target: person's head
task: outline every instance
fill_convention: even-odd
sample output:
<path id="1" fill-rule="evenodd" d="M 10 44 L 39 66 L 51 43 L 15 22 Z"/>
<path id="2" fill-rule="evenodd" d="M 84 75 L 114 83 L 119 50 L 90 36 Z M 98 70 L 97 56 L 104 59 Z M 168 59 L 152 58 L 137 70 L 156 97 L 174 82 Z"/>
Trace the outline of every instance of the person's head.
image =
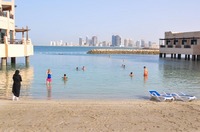
<path id="1" fill-rule="evenodd" d="M 48 69 L 48 72 L 50 72 L 50 69 Z"/>
<path id="2" fill-rule="evenodd" d="M 15 71 L 15 75 L 19 75 L 19 72 L 21 71 L 17 70 Z"/>
<path id="3" fill-rule="evenodd" d="M 66 76 L 66 74 L 63 75 Z"/>
<path id="4" fill-rule="evenodd" d="M 133 74 L 131 71 L 130 74 Z"/>
<path id="5" fill-rule="evenodd" d="M 144 66 L 144 70 L 146 67 L 147 66 Z"/>

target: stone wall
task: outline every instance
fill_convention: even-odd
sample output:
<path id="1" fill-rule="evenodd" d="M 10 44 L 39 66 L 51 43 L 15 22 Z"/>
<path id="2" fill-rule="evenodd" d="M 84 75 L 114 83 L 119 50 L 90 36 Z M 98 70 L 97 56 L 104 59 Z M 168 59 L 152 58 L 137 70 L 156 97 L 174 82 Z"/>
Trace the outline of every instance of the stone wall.
<path id="1" fill-rule="evenodd" d="M 89 54 L 159 54 L 159 49 L 94 49 L 87 52 Z"/>

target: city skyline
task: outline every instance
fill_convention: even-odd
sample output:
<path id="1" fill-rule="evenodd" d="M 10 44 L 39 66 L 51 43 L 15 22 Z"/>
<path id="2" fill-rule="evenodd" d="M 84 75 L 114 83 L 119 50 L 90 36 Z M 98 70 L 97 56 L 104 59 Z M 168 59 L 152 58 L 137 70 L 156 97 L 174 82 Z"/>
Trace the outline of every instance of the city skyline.
<path id="1" fill-rule="evenodd" d="M 77 43 L 63 42 L 63 40 L 51 40 L 49 45 L 52 46 L 87 46 L 104 47 L 126 47 L 143 48 L 159 48 L 159 44 L 156 43 L 149 40 L 139 39 L 141 40 L 134 40 L 130 38 L 121 38 L 121 36 L 119 35 L 112 35 L 111 41 L 98 40 L 98 36 L 94 36 L 96 35 L 89 37 L 90 36 L 85 36 L 85 38 L 81 36 L 77 39 L 79 39 L 78 45 Z"/>
<path id="2" fill-rule="evenodd" d="M 160 38 L 164 38 L 164 32 L 168 31 L 177 32 L 183 32 L 196 31 L 200 30 L 200 16 L 197 14 L 200 1 L 194 0 L 192 2 L 185 0 L 175 0 L 177 1 L 170 0 L 166 1 L 154 0 L 154 2 L 147 0 L 136 1 L 128 0 L 123 1 L 119 0 L 98 0 L 94 1 L 90 0 L 80 1 L 82 0 L 66 1 L 61 0 L 55 1 L 48 1 L 46 0 L 38 2 L 31 0 L 27 1 L 21 0 L 16 0 L 16 16 L 15 14 L 16 21 L 15 26 L 20 27 L 27 25 L 31 30 L 29 34 L 31 38 L 34 45 L 49 45 L 50 40 L 62 40 L 66 42 L 78 43 L 79 36 L 92 36 L 95 34 L 98 38 L 100 40 L 110 41 L 113 34 L 119 34 L 123 38 L 133 38 L 134 40 L 138 40 L 143 39 L 158 43 Z"/>

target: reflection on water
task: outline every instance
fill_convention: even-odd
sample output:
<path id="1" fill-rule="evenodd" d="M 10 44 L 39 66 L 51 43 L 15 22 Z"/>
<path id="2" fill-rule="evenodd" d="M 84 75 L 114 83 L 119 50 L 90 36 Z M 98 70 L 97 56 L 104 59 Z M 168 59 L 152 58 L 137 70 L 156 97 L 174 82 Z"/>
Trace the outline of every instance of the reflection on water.
<path id="1" fill-rule="evenodd" d="M 47 99 L 50 100 L 51 100 L 52 94 L 52 85 L 48 85 L 47 83 L 46 87 L 47 85 Z"/>
<path id="2" fill-rule="evenodd" d="M 0 72 L 0 79 L 1 77 L 0 86 L 0 97 L 6 99 L 11 98 L 12 94 L 12 90 L 13 80 L 12 81 L 13 73 L 14 75 L 16 69 L 18 69 L 20 70 L 20 74 L 22 77 L 21 89 L 20 96 L 26 97 L 30 96 L 30 94 L 29 90 L 33 80 L 34 74 L 34 72 L 33 67 L 29 67 L 18 64 L 19 65 L 11 65 L 6 67 L 6 66 L 1 67 Z"/>
<path id="3" fill-rule="evenodd" d="M 181 60 L 173 59 L 166 59 L 163 61 L 164 62 L 159 64 L 159 68 L 161 76 L 160 76 L 161 78 L 163 87 L 167 88 L 171 91 L 176 92 L 183 92 L 187 91 L 188 92 L 196 95 L 200 93 L 199 89 L 200 89 L 199 85 L 200 83 L 200 63 L 196 61 Z"/>
<path id="4" fill-rule="evenodd" d="M 144 83 L 146 83 L 148 79 L 148 76 L 144 76 Z"/>

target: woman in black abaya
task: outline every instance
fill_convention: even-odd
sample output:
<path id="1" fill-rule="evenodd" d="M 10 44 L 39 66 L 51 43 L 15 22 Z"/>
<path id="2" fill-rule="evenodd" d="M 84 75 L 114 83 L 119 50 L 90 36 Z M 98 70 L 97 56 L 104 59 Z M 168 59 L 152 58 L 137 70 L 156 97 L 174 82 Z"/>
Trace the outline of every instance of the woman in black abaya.
<path id="1" fill-rule="evenodd" d="M 14 99 L 18 100 L 20 95 L 21 82 L 22 80 L 21 75 L 19 75 L 19 70 L 16 70 L 14 75 L 13 76 L 13 82 L 14 80 L 12 90 L 13 96 L 13 100 L 16 100 Z"/>

